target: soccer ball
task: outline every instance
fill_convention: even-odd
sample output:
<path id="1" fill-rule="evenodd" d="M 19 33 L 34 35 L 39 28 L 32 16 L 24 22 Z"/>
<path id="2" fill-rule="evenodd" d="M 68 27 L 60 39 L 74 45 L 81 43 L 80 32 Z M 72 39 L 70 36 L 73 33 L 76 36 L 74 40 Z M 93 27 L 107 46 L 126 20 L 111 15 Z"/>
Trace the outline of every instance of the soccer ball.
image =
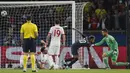
<path id="1" fill-rule="evenodd" d="M 1 16 L 6 16 L 7 15 L 7 11 L 3 10 L 2 12 L 1 10 Z"/>

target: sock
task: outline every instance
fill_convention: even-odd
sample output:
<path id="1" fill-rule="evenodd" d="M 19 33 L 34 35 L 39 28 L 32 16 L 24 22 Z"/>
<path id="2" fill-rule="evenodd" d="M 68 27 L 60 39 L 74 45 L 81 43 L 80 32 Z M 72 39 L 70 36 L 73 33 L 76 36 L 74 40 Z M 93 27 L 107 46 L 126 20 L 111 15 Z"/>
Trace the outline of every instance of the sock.
<path id="1" fill-rule="evenodd" d="M 86 58 L 87 59 L 84 64 L 84 65 L 88 65 L 88 69 L 89 67 L 89 56 L 88 54 Z M 89 52 L 87 53 L 89 54 Z M 88 47 L 88 49 L 89 49 L 89 48 Z M 87 62 L 86 63 L 86 61 L 87 61 Z"/>
<path id="2" fill-rule="evenodd" d="M 31 60 L 32 70 L 35 70 L 35 55 L 33 55 L 35 54 L 31 55 Z"/>
<path id="3" fill-rule="evenodd" d="M 23 66 L 23 55 L 21 55 L 20 60 L 20 68 L 24 67 Z"/>
<path id="4" fill-rule="evenodd" d="M 130 64 L 127 62 L 118 62 L 117 61 L 116 66 L 128 66 Z"/>
<path id="5" fill-rule="evenodd" d="M 55 61 L 56 65 L 59 65 L 59 57 L 57 56 L 55 56 Z"/>
<path id="6" fill-rule="evenodd" d="M 110 67 L 108 63 L 108 57 L 104 57 L 106 58 L 103 58 L 103 60 L 106 66 L 106 68 L 110 68 Z"/>
<path id="7" fill-rule="evenodd" d="M 22 69 L 23 65 L 23 60 L 20 60 L 20 66 Z"/>
<path id="8" fill-rule="evenodd" d="M 54 62 L 52 56 L 48 56 L 48 62 L 49 66 L 55 65 L 54 64 Z"/>
<path id="9" fill-rule="evenodd" d="M 27 66 L 28 55 L 27 57 L 27 55 L 24 55 L 23 58 L 23 65 L 24 67 L 22 68 L 26 70 Z"/>
<path id="10" fill-rule="evenodd" d="M 73 59 L 68 65 L 69 67 L 73 67 L 71 66 L 79 59 L 77 58 L 73 58 Z"/>

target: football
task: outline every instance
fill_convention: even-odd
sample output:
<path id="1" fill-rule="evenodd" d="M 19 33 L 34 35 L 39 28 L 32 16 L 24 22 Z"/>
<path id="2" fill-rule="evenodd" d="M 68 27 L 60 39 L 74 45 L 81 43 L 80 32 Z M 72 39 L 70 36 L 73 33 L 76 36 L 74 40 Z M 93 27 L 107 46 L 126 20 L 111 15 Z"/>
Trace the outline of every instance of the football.
<path id="1" fill-rule="evenodd" d="M 3 10 L 2 12 L 1 10 L 1 16 L 6 16 L 7 15 L 7 11 Z"/>

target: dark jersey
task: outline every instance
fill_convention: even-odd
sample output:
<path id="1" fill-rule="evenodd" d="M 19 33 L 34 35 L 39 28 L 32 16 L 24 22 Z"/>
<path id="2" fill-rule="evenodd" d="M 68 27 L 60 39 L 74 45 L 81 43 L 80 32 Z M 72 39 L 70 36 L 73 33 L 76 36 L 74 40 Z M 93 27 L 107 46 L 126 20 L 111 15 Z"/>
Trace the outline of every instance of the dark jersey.
<path id="1" fill-rule="evenodd" d="M 71 51 L 73 55 L 78 55 L 78 50 L 80 47 L 89 46 L 90 46 L 90 44 L 87 39 L 88 38 L 85 39 L 76 41 L 73 45 L 72 43 L 71 50 Z"/>

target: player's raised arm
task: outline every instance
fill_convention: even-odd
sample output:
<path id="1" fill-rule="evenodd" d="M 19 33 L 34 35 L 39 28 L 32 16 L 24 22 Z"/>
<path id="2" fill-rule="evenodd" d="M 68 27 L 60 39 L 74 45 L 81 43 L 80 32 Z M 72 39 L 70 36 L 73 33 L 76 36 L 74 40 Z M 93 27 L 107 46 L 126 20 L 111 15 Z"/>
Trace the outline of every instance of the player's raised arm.
<path id="1" fill-rule="evenodd" d="M 52 32 L 52 27 L 51 27 L 49 32 L 46 38 L 46 46 L 48 46 L 49 41 L 51 37 L 51 35 L 53 31 Z"/>
<path id="2" fill-rule="evenodd" d="M 51 36 L 51 34 L 48 34 L 46 38 L 46 45 L 48 46 L 49 41 Z"/>
<path id="3" fill-rule="evenodd" d="M 41 42 L 42 44 L 46 44 L 44 40 L 41 40 Z"/>
<path id="4" fill-rule="evenodd" d="M 105 42 L 105 38 L 104 38 L 99 42 L 94 44 L 95 46 L 99 46 L 103 44 Z"/>
<path id="5" fill-rule="evenodd" d="M 44 40 L 41 40 L 41 46 L 46 47 L 46 44 Z"/>

